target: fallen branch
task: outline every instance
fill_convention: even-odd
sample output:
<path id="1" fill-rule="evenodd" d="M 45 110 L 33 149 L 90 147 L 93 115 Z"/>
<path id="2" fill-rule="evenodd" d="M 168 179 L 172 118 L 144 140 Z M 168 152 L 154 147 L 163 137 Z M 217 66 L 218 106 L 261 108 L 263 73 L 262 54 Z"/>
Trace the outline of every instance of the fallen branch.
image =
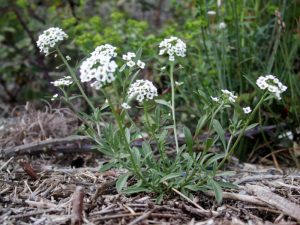
<path id="1" fill-rule="evenodd" d="M 276 208 L 284 213 L 284 214 L 296 219 L 299 223 L 300 221 L 300 213 L 299 215 L 300 209 L 300 205 L 299 205 L 288 200 L 270 191 L 268 187 L 263 187 L 256 185 L 248 185 L 246 186 L 249 191 L 254 193 L 257 197 L 258 198 L 270 205 Z"/>
<path id="2" fill-rule="evenodd" d="M 267 206 L 267 204 L 253 196 L 247 195 L 238 194 L 234 193 L 227 192 L 223 192 L 223 199 L 227 199 L 240 201 L 249 203 L 262 206 Z M 215 193 L 212 191 L 206 191 L 204 192 L 203 192 L 206 196 L 213 197 L 215 197 Z"/>
<path id="3" fill-rule="evenodd" d="M 251 176 L 245 177 L 241 179 L 234 182 L 234 184 L 239 185 L 239 184 L 251 182 L 261 180 L 270 179 L 274 180 L 277 179 L 281 179 L 285 177 L 286 176 L 280 175 L 254 175 L 256 176 Z"/>
<path id="4" fill-rule="evenodd" d="M 9 157 L 18 155 L 23 154 L 38 154 L 42 152 L 53 151 L 64 152 L 89 152 L 94 151 L 94 150 L 91 145 L 85 146 L 87 145 L 81 145 L 85 140 L 86 142 L 90 140 L 91 139 L 85 136 L 70 136 L 65 138 L 49 139 L 42 141 L 35 142 L 18 146 L 7 148 L 2 151 L 4 155 Z M 59 149 L 60 145 L 64 145 L 64 147 Z M 76 146 L 77 143 L 77 148 Z"/>

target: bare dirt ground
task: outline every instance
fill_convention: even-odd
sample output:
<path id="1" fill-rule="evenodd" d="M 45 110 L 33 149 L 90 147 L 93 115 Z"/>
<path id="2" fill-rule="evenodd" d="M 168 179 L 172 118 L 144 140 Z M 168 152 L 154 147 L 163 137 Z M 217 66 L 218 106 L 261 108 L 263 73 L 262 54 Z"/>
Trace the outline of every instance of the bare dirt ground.
<path id="1" fill-rule="evenodd" d="M 196 225 L 232 224 L 236 225 L 249 224 L 300 224 L 300 172 L 295 169 L 277 169 L 272 167 L 252 164 L 240 164 L 233 160 L 227 168 L 237 173 L 225 179 L 238 185 L 239 189 L 224 190 L 224 201 L 220 204 L 216 203 L 212 192 L 199 192 L 193 194 L 193 198 L 187 199 L 175 190 L 171 190 L 161 204 L 156 204 L 154 195 L 145 193 L 129 196 L 125 196 L 117 192 L 115 188 L 115 182 L 119 174 L 125 172 L 120 170 L 111 170 L 103 173 L 99 173 L 99 165 L 107 160 L 100 154 L 91 152 L 90 146 L 85 137 L 70 136 L 76 127 L 76 122 L 73 117 L 64 110 L 40 112 L 38 117 L 35 112 L 29 110 L 26 114 L 21 113 L 14 120 L 13 125 L 3 125 L 0 142 L 0 224 L 131 224 L 143 224 L 180 225 L 185 224 Z M 51 116 L 56 113 L 55 117 Z"/>

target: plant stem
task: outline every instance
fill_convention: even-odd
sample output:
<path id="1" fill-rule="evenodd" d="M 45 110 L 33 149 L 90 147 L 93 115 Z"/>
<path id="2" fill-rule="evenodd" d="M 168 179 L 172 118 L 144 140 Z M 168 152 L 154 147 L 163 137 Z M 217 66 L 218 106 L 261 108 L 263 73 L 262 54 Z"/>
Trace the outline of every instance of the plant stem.
<path id="1" fill-rule="evenodd" d="M 73 80 L 74 80 L 82 95 L 88 104 L 92 109 L 94 112 L 95 110 L 95 108 L 85 93 L 74 71 L 71 67 L 67 61 L 64 57 L 62 53 L 58 47 L 56 47 L 56 49 L 58 53 L 58 54 L 62 60 L 63 62 L 66 66 Z"/>
<path id="2" fill-rule="evenodd" d="M 247 120 L 244 126 L 239 134 L 238 138 L 237 139 L 234 143 L 233 145 L 222 160 L 217 167 L 216 171 L 217 170 L 223 165 L 228 158 L 234 151 L 243 135 L 246 129 L 256 112 L 265 99 L 265 97 L 269 94 L 266 91 L 256 106 Z"/>
<path id="3" fill-rule="evenodd" d="M 134 171 L 140 179 L 146 183 L 148 183 L 144 178 L 136 164 L 133 157 L 129 143 L 127 141 L 125 131 L 123 126 L 122 123 L 121 119 L 119 115 L 114 108 L 112 103 L 110 99 L 107 95 L 104 89 L 103 92 L 103 93 L 106 98 L 111 109 L 117 122 L 118 126 L 125 144 L 125 148 L 127 152 L 130 156 L 130 160 L 132 164 Z"/>
<path id="4" fill-rule="evenodd" d="M 175 113 L 175 87 L 173 71 L 174 71 L 174 64 L 172 61 L 170 64 L 170 72 L 171 90 L 171 102 L 172 114 L 174 134 L 175 141 L 176 147 L 176 151 L 178 155 L 179 152 L 179 148 L 177 134 L 176 122 Z"/>
<path id="5" fill-rule="evenodd" d="M 146 119 L 147 126 L 149 127 L 150 135 L 152 136 L 156 143 L 157 147 L 158 150 L 161 156 L 163 162 L 166 162 L 166 156 L 164 152 L 163 150 L 162 152 L 161 146 L 157 138 L 154 130 L 152 129 L 149 117 L 149 113 L 148 110 L 147 105 L 144 101 L 144 111 Z"/>

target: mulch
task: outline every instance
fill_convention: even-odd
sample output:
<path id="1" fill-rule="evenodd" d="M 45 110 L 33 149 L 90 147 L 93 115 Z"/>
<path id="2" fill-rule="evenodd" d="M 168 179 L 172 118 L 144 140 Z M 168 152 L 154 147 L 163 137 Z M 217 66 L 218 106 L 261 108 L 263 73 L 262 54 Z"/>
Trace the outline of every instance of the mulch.
<path id="1" fill-rule="evenodd" d="M 282 171 L 271 167 L 266 167 L 249 164 L 240 164 L 232 163 L 229 168 L 237 173 L 229 177 L 230 181 L 240 186 L 238 190 L 224 190 L 224 201 L 220 204 L 216 203 L 212 192 L 205 192 L 193 193 L 192 202 L 187 201 L 175 192 L 171 192 L 166 196 L 161 204 L 156 204 L 156 195 L 144 193 L 127 197 L 115 190 L 115 182 L 118 176 L 125 171 L 119 170 L 110 170 L 102 173 L 98 171 L 100 164 L 105 160 L 100 154 L 90 153 L 79 153 L 75 154 L 67 153 L 44 154 L 30 156 L 26 155 L 15 156 L 8 158 L 2 157 L 0 164 L 0 224 L 81 224 L 109 224 L 192 224 L 294 224 L 298 224 L 300 212 L 300 172 L 294 169 Z M 73 163 L 80 160 L 84 163 L 79 165 Z"/>

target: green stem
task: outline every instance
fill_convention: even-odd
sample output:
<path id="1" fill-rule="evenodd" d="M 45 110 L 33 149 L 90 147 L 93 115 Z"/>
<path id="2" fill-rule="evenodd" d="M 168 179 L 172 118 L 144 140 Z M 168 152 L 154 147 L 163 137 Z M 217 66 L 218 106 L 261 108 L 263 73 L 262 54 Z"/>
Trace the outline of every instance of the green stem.
<path id="1" fill-rule="evenodd" d="M 150 132 L 150 134 L 155 141 L 160 154 L 163 162 L 166 162 L 166 157 L 164 153 L 161 148 L 161 145 L 160 145 L 158 140 L 155 134 L 155 131 L 152 129 L 149 117 L 149 114 L 147 106 L 145 102 L 144 103 L 144 111 L 146 119 L 146 121 L 148 128 Z"/>
<path id="2" fill-rule="evenodd" d="M 178 155 L 179 152 L 179 147 L 177 135 L 176 121 L 175 114 L 175 87 L 173 71 L 174 71 L 174 64 L 172 61 L 170 64 L 170 73 L 171 89 L 171 101 L 172 115 L 174 130 L 174 135 L 176 147 L 176 151 Z"/>
<path id="3" fill-rule="evenodd" d="M 134 171 L 140 179 L 146 183 L 148 183 L 144 178 L 136 164 L 133 157 L 129 143 L 127 141 L 125 131 L 123 126 L 122 123 L 121 119 L 119 115 L 114 108 L 114 107 L 110 99 L 107 95 L 104 89 L 103 92 L 103 93 L 106 98 L 111 109 L 117 122 L 118 126 L 125 144 L 125 148 L 127 152 L 130 156 L 130 160 L 132 164 Z"/>
<path id="4" fill-rule="evenodd" d="M 62 53 L 58 47 L 56 47 L 56 49 L 58 53 L 58 54 L 62 60 L 63 62 L 66 66 L 73 80 L 74 80 L 82 95 L 88 104 L 92 109 L 94 112 L 95 110 L 95 108 L 85 93 L 74 71 L 71 67 L 67 61 L 64 57 Z"/>
<path id="5" fill-rule="evenodd" d="M 225 162 L 228 158 L 234 151 L 243 135 L 250 122 L 258 109 L 265 99 L 265 98 L 268 94 L 268 92 L 265 92 L 265 93 L 260 100 L 256 106 L 247 120 L 237 139 L 234 143 L 233 145 L 222 160 L 217 167 L 216 171 L 217 170 L 222 167 Z"/>
<path id="6" fill-rule="evenodd" d="M 214 111 L 213 111 L 211 119 L 208 130 L 208 135 L 207 133 L 208 137 L 210 135 L 211 125 L 212 127 L 212 122 L 217 114 L 222 108 L 224 104 L 224 102 L 222 102 L 218 108 Z M 193 169 L 191 174 L 187 176 L 187 177 L 183 185 L 183 186 L 189 182 L 194 176 L 196 174 L 198 166 L 197 168 L 196 165 Z M 208 150 L 209 149 L 206 149 L 208 138 L 207 138 L 204 150 L 203 151 L 201 154 L 200 159 L 199 157 L 198 161 L 199 162 L 203 159 L 206 154 Z M 194 160 L 194 164 L 197 165 L 196 163 L 198 162 L 196 162 Z"/>

